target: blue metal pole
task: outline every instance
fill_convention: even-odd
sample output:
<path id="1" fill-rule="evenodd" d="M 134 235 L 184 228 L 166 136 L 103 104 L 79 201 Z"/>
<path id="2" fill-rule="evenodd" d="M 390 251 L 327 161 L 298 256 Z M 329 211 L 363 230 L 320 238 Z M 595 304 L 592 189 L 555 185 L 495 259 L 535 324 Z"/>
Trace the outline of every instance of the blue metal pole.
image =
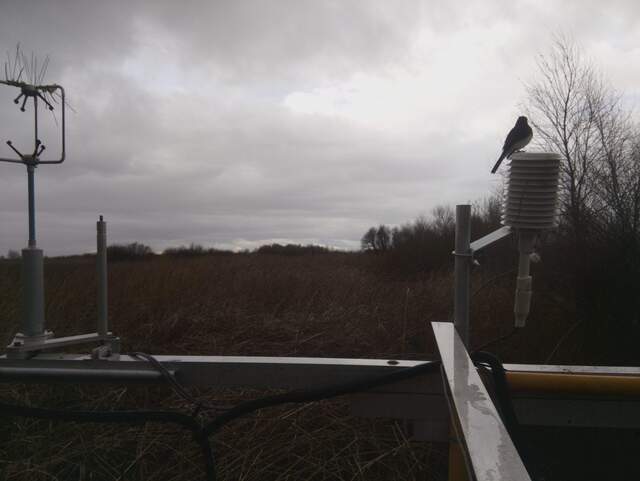
<path id="1" fill-rule="evenodd" d="M 34 177 L 35 169 L 38 160 L 37 153 L 39 145 L 38 136 L 38 100 L 36 95 L 34 98 L 34 143 L 33 164 L 27 166 L 28 172 L 28 179 L 29 225 L 29 247 L 36 247 L 35 219 L 35 200 Z"/>
<path id="2" fill-rule="evenodd" d="M 34 174 L 35 166 L 31 165 L 27 165 L 28 181 L 28 204 L 29 226 L 29 236 L 28 247 L 36 247 L 35 216 L 34 181 Z"/>

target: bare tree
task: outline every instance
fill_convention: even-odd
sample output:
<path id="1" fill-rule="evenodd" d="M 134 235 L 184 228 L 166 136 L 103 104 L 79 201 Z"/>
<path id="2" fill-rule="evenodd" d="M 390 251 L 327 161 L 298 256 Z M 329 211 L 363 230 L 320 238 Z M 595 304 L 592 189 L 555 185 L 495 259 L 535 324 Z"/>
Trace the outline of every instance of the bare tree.
<path id="1" fill-rule="evenodd" d="M 365 251 L 376 250 L 376 232 L 377 232 L 375 227 L 370 227 L 361 239 L 361 249 Z"/>
<path id="2" fill-rule="evenodd" d="M 453 208 L 450 206 L 437 205 L 432 211 L 433 219 L 433 226 L 434 230 L 442 235 L 444 235 L 455 230 L 455 214 Z"/>
<path id="3" fill-rule="evenodd" d="M 567 229 L 561 231 L 563 254 L 559 259 L 570 276 L 570 285 L 574 289 L 577 318 L 589 320 L 596 329 L 589 328 L 596 346 L 611 332 L 608 322 L 615 321 L 625 339 L 631 339 L 640 318 L 640 300 L 636 294 L 640 288 L 640 141 L 637 128 L 623 103 L 622 98 L 590 62 L 586 60 L 578 47 L 566 38 L 557 37 L 548 54 L 538 57 L 539 76 L 525 86 L 528 94 L 525 109 L 534 128 L 534 137 L 542 147 L 561 153 L 564 158 L 561 169 L 561 203 L 562 223 Z"/>
<path id="4" fill-rule="evenodd" d="M 625 235 L 636 235 L 639 229 L 638 220 L 640 205 L 640 168 L 638 154 L 638 137 L 628 111 L 622 109 L 619 96 L 611 94 L 607 97 L 600 96 L 593 99 L 590 105 L 594 119 L 598 143 L 600 148 L 594 182 L 597 195 L 597 205 L 605 226 Z"/>
<path id="5" fill-rule="evenodd" d="M 589 209 L 594 198 L 592 179 L 595 173 L 595 164 L 601 155 L 601 147 L 598 142 L 596 120 L 594 114 L 595 103 L 601 104 L 607 96 L 591 64 L 585 61 L 580 50 L 567 38 L 557 37 L 548 54 L 541 54 L 538 58 L 538 78 L 526 85 L 527 97 L 525 109 L 534 128 L 536 142 L 543 147 L 561 153 L 565 159 L 561 168 L 561 180 L 562 194 L 561 203 L 562 213 L 578 239 L 583 236 Z"/>
<path id="6" fill-rule="evenodd" d="M 384 225 L 380 225 L 376 232 L 375 240 L 376 250 L 381 251 L 387 251 L 391 249 L 391 245 L 392 241 L 391 231 L 388 227 Z"/>
<path id="7" fill-rule="evenodd" d="M 392 230 L 387 226 L 382 224 L 379 226 L 368 229 L 361 239 L 361 249 L 365 251 L 371 251 L 382 252 L 391 250 L 393 242 L 393 237 Z"/>
<path id="8" fill-rule="evenodd" d="M 578 242 L 587 234 L 587 228 L 609 229 L 613 227 L 628 233 L 637 232 L 640 227 L 640 173 L 637 128 L 633 125 L 629 112 L 624 109 L 620 95 L 604 80 L 602 75 L 585 59 L 577 46 L 564 37 L 557 37 L 549 53 L 538 58 L 539 78 L 527 85 L 528 100 L 525 107 L 535 129 L 538 142 L 544 146 L 561 153 L 565 159 L 562 165 L 562 211 L 565 220 L 572 229 Z"/>

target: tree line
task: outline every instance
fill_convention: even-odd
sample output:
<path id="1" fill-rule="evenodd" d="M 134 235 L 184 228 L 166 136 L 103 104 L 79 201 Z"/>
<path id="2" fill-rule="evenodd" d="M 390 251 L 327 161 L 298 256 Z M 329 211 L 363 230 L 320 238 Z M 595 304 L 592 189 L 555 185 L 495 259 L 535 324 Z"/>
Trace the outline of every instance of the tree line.
<path id="1" fill-rule="evenodd" d="M 389 265 L 391 269 L 409 275 L 447 267 L 451 260 L 451 254 L 455 233 L 455 212 L 451 206 L 436 206 L 431 213 L 431 217 L 422 216 L 413 221 L 395 227 L 391 227 L 383 224 L 369 228 L 361 238 L 361 250 L 368 253 L 380 254 L 389 258 Z M 486 234 L 499 227 L 500 221 L 500 200 L 498 196 L 493 196 L 472 205 L 471 225 L 474 235 L 480 236 Z"/>

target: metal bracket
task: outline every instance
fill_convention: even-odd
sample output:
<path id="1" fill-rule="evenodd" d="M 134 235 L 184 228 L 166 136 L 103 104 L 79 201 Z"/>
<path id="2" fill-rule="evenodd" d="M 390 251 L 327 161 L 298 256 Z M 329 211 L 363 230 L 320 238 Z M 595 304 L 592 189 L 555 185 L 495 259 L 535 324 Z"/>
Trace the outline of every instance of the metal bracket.
<path id="1" fill-rule="evenodd" d="M 481 250 L 498 241 L 512 234 L 514 230 L 508 226 L 504 226 L 499 229 L 490 233 L 475 241 L 470 244 L 471 255 L 476 252 Z"/>
<path id="2" fill-rule="evenodd" d="M 457 253 L 455 250 L 451 253 L 456 257 L 466 257 L 473 258 L 475 253 L 502 239 L 511 235 L 515 231 L 509 226 L 504 226 L 488 234 L 475 241 L 470 243 L 469 247 L 470 251 L 467 253 Z"/>
<path id="3" fill-rule="evenodd" d="M 92 342 L 99 342 L 103 343 L 103 348 L 98 355 L 98 358 L 104 358 L 113 355 L 118 355 L 120 350 L 120 339 L 110 332 L 105 335 L 101 335 L 97 333 L 93 333 L 55 338 L 52 331 L 45 331 L 44 335 L 34 336 L 27 336 L 21 333 L 16 334 L 13 340 L 6 348 L 7 358 L 20 359 L 26 359 L 34 356 L 39 352 L 73 345 L 84 344 Z"/>
<path id="4" fill-rule="evenodd" d="M 63 87 L 57 84 L 47 85 L 32 85 L 21 82 L 11 82 L 3 81 L 2 84 L 17 87 L 21 89 L 21 94 L 13 101 L 17 104 L 20 97 L 24 97 L 22 106 L 20 110 L 25 111 L 24 105 L 29 97 L 34 99 L 35 120 L 36 124 L 35 133 L 35 149 L 33 155 L 23 155 L 15 149 L 10 141 L 6 142 L 18 155 L 20 160 L 7 158 L 0 158 L 0 161 L 14 163 L 22 163 L 26 165 L 53 164 L 59 164 L 65 161 L 66 153 L 66 117 L 65 113 L 66 109 L 66 102 L 65 91 Z M 45 102 L 49 110 L 53 110 L 53 106 L 46 99 L 41 92 L 52 94 L 58 90 L 60 97 L 61 109 L 61 151 L 59 159 L 53 160 L 40 160 L 39 156 L 44 149 L 38 139 L 37 114 L 37 100 L 38 98 Z"/>

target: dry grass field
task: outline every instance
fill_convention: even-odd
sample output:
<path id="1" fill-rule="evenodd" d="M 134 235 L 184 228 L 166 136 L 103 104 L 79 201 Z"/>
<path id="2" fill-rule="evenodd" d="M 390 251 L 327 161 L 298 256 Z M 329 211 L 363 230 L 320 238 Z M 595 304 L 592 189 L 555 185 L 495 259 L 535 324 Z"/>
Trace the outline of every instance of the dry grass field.
<path id="1" fill-rule="evenodd" d="M 123 340 L 123 351 L 141 351 L 156 354 L 248 355 L 434 359 L 437 355 L 428 323 L 451 318 L 452 276 L 446 270 L 408 279 L 386 273 L 384 260 L 377 255 L 330 253 L 298 256 L 244 254 L 178 258 L 159 256 L 143 261 L 111 262 L 109 300 L 111 327 Z M 350 417 L 345 401 L 339 400 L 269 409 L 231 424 L 213 439 L 219 479 L 266 480 L 304 479 L 315 480 L 413 479 L 436 480 L 446 478 L 447 446 L 408 440 L 400 424 L 389 420 L 367 420 Z M 136 427 L 49 422 L 5 417 L 0 424 L 0 478 L 10 480 L 189 480 L 202 478 L 202 464 L 198 449 L 188 434 L 167 426 L 150 424 Z M 85 409 L 188 408 L 168 387 L 102 386 L 30 386 L 4 384 L 0 386 L 0 400 L 39 406 Z M 47 326 L 59 336 L 85 332 L 93 328 L 96 311 L 96 279 L 92 258 L 48 259 L 45 266 Z M 563 319 L 556 302 L 542 291 L 535 300 L 528 328 L 488 347 L 510 361 L 542 362 L 571 322 Z M 478 347 L 511 332 L 513 275 L 493 279 L 480 271 L 474 274 L 473 323 L 474 346 Z M 18 263 L 0 262 L 0 319 L 5 345 L 18 327 L 20 290 Z M 212 390 L 196 394 L 219 406 L 231 406 L 240 400 L 264 395 L 260 392 Z"/>

